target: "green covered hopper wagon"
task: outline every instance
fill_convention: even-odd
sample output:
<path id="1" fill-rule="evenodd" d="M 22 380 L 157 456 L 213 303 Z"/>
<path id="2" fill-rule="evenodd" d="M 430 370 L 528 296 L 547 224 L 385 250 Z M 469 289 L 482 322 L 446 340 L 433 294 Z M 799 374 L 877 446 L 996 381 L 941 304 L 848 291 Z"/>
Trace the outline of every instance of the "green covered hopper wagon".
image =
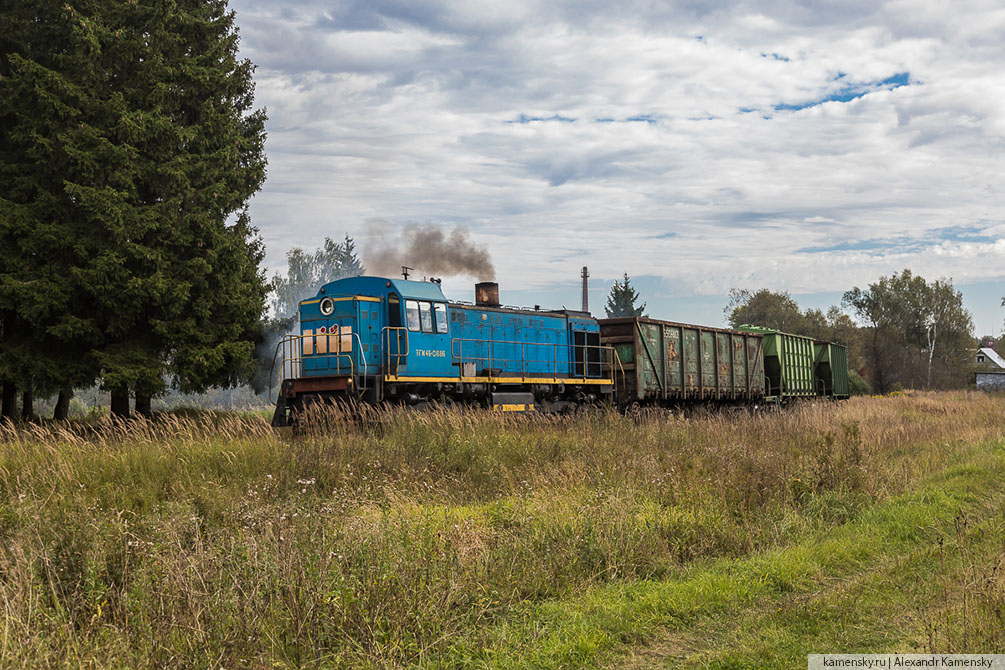
<path id="1" fill-rule="evenodd" d="M 830 396 L 840 399 L 848 398 L 850 394 L 847 350 L 845 346 L 825 341 L 816 341 L 814 345 L 815 357 L 815 368 L 820 395 Z"/>
<path id="2" fill-rule="evenodd" d="M 741 331 L 761 334 L 765 340 L 763 349 L 766 389 L 765 394 L 768 401 L 784 402 L 795 399 L 829 396 L 837 398 L 847 398 L 849 394 L 846 346 L 762 327 L 745 325 L 740 327 Z"/>

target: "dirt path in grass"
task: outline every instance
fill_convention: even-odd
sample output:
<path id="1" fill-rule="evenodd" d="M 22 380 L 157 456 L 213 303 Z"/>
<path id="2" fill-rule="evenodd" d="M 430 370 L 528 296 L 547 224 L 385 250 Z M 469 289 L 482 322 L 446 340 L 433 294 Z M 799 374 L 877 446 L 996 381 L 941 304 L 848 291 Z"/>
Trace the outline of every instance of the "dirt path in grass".
<path id="1" fill-rule="evenodd" d="M 879 554 L 853 571 L 835 575 L 824 572 L 796 592 L 779 594 L 764 601 L 698 620 L 685 627 L 663 627 L 646 643 L 615 656 L 606 667 L 633 670 L 648 668 L 770 668 L 805 667 L 807 653 L 975 652 L 1001 652 L 999 639 L 979 632 L 1000 629 L 1001 622 L 979 607 L 988 587 L 983 583 L 1005 559 L 1005 485 L 1001 480 L 978 482 L 987 469 L 963 468 L 952 480 L 962 495 L 955 515 L 933 518 L 931 525 L 920 526 L 918 537 L 895 552 Z M 969 609 L 962 606 L 965 596 L 972 600 Z M 1001 467 L 999 462 L 985 464 L 993 470 Z"/>
<path id="2" fill-rule="evenodd" d="M 971 459 L 924 480 L 916 489 L 869 507 L 851 522 L 822 531 L 802 541 L 754 555 L 696 564 L 673 579 L 604 584 L 581 591 L 571 598 L 541 603 L 499 625 L 480 632 L 478 649 L 458 646 L 466 655 L 431 667 L 553 668 L 778 668 L 805 667 L 807 653 L 923 651 L 933 644 L 939 652 L 960 648 L 960 634 L 953 626 L 967 628 L 958 605 L 966 592 L 972 604 L 978 594 L 972 587 L 1002 557 L 1005 524 L 1005 445 L 991 442 Z M 966 651 L 982 651 L 995 642 L 972 637 Z M 993 630 L 996 622 L 988 620 L 984 629 Z"/>

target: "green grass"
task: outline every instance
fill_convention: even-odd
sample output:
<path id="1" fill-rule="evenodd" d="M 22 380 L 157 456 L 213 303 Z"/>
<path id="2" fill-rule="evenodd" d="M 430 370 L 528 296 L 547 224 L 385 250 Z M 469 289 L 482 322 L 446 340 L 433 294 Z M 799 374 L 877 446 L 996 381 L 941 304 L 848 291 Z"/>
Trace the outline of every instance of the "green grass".
<path id="1" fill-rule="evenodd" d="M 668 667 L 749 668 L 799 666 L 808 653 L 920 651 L 917 624 L 905 634 L 903 614 L 920 603 L 927 608 L 945 594 L 931 589 L 932 580 L 942 575 L 950 577 L 966 569 L 964 564 L 946 572 L 941 549 L 946 541 L 957 549 L 967 546 L 972 555 L 993 564 L 1001 555 L 1005 491 L 999 485 L 1005 470 L 1005 450 L 999 442 L 990 457 L 966 468 L 955 468 L 931 480 L 923 489 L 872 507 L 857 520 L 802 542 L 742 559 L 721 559 L 692 567 L 673 579 L 601 586 L 562 601 L 545 603 L 525 613 L 517 628 L 511 624 L 458 643 L 452 652 L 468 664 L 504 668 L 556 668 L 593 665 L 599 655 L 624 643 L 647 641 L 644 650 L 636 649 L 613 665 L 650 665 L 663 658 Z M 994 637 L 973 637 L 969 651 L 996 652 L 1004 619 L 1000 611 L 983 614 L 996 626 L 985 629 Z M 972 515 L 967 531 L 956 537 L 951 531 L 966 514 Z"/>
<path id="2" fill-rule="evenodd" d="M 4 609 L 0 667 L 595 667 L 598 663 L 756 668 L 769 648 L 776 665 L 790 665 L 810 650 L 887 649 L 903 644 L 940 650 L 999 644 L 1000 584 L 991 569 L 997 560 L 1005 400 L 978 394 L 924 394 L 808 405 L 789 412 L 756 416 L 646 414 L 630 417 L 601 413 L 569 418 L 500 416 L 478 412 L 374 413 L 353 421 L 332 412 L 295 437 L 275 434 L 262 416 L 192 412 L 124 425 L 100 418 L 78 426 L 38 426 L 0 433 L 0 604 Z M 907 618 L 894 624 L 857 607 L 857 602 L 897 602 Z"/>

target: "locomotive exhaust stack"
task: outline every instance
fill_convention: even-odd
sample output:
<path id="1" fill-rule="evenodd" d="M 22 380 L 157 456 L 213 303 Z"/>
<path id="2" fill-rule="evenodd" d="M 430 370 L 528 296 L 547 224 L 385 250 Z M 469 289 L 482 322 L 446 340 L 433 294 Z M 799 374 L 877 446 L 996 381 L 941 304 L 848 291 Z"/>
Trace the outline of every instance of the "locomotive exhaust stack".
<path id="1" fill-rule="evenodd" d="M 497 307 L 500 306 L 498 282 L 480 282 L 475 285 L 475 291 L 476 305 L 481 306 Z"/>

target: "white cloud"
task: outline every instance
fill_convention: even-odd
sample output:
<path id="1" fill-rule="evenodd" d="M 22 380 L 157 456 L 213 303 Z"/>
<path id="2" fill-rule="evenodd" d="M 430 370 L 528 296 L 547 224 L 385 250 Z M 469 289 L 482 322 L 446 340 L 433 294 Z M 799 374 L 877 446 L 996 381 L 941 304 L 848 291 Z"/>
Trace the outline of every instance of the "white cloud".
<path id="1" fill-rule="evenodd" d="M 273 3 L 235 1 L 243 52 L 259 66 L 257 101 L 269 108 L 269 180 L 253 205 L 253 218 L 267 240 L 269 265 L 278 266 L 290 245 L 317 246 L 323 237 L 349 233 L 365 246 L 368 219 L 467 225 L 475 239 L 491 246 L 500 279 L 515 289 L 546 285 L 589 264 L 594 278 L 640 275 L 664 276 L 675 291 L 720 295 L 732 286 L 767 286 L 796 293 L 847 289 L 906 267 L 928 276 L 975 282 L 1005 276 L 1002 206 L 1005 202 L 999 167 L 1005 132 L 1005 76 L 997 64 L 1005 61 L 1005 12 L 995 3 L 848 2 L 680 3 L 668 8 L 645 3 L 437 2 Z M 894 88 L 877 83 L 910 72 L 910 85 Z M 845 102 L 826 99 L 851 92 L 864 94 Z M 980 241 L 948 234 L 972 229 Z"/>

